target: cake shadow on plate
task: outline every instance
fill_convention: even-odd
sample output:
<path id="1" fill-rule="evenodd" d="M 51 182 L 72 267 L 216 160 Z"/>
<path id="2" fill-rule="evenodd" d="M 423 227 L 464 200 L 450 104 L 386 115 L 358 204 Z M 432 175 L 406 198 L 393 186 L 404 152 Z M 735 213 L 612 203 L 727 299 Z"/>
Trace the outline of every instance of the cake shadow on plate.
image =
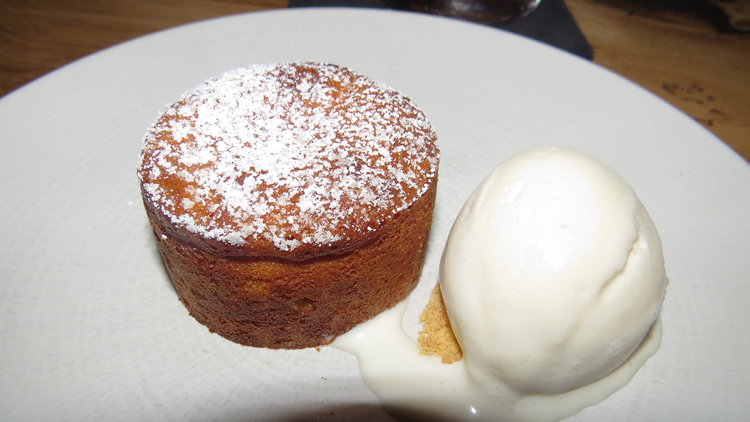
<path id="1" fill-rule="evenodd" d="M 298 414 L 256 419 L 252 418 L 253 421 L 259 420 L 271 422 L 302 422 L 317 421 L 326 422 L 347 421 L 370 422 L 386 422 L 399 421 L 406 422 L 413 421 L 434 420 L 430 417 L 426 418 L 424 416 L 416 415 L 410 411 L 404 412 L 397 409 L 392 409 L 399 417 L 392 415 L 379 405 L 362 403 L 360 404 L 344 404 L 329 406 L 319 409 L 309 409 L 305 411 L 300 411 Z M 238 422 L 243 420 L 237 419 Z"/>
<path id="2" fill-rule="evenodd" d="M 374 404 L 341 404 L 319 409 L 311 409 L 294 415 L 281 417 L 276 419 L 269 419 L 270 422 L 297 422 L 320 421 L 345 421 L 384 422 L 393 421 L 394 419 L 388 416 L 384 409 L 378 405 Z"/>
<path id="3" fill-rule="evenodd" d="M 347 421 L 370 422 L 392 422 L 396 421 L 405 422 L 446 422 L 440 414 L 428 411 L 419 411 L 415 408 L 387 408 L 374 404 L 341 404 L 318 409 L 310 409 L 306 411 L 301 411 L 297 414 L 257 419 L 253 418 L 253 421 L 259 420 L 271 422 L 302 422 L 317 421 L 326 422 Z M 238 422 L 242 420 L 237 418 Z"/>

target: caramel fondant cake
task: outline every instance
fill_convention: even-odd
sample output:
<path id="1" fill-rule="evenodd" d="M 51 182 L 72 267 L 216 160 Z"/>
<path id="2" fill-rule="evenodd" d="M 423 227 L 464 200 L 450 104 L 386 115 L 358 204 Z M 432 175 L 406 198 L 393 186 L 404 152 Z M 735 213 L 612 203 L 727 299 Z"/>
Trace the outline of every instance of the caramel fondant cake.
<path id="1" fill-rule="evenodd" d="M 212 331 L 240 344 L 272 348 L 301 348 L 322 345 L 400 301 L 413 289 L 421 270 L 437 184 L 438 152 L 435 132 L 423 113 L 412 101 L 396 91 L 344 67 L 313 62 L 250 66 L 224 73 L 201 84 L 167 107 L 146 134 L 138 173 L 145 206 L 164 264 L 178 295 L 193 317 Z"/>

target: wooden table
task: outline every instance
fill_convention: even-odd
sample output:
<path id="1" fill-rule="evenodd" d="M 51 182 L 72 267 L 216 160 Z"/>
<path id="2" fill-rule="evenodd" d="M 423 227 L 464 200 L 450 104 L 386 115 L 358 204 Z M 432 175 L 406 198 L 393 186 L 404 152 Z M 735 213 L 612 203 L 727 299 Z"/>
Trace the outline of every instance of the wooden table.
<path id="1" fill-rule="evenodd" d="M 567 0 L 568 5 L 595 51 L 595 62 L 632 80 L 681 109 L 709 129 L 750 162 L 750 33 L 736 34 L 719 33 L 711 23 L 690 14 L 647 9 L 623 0 Z M 0 0 L 0 95 L 4 95 L 28 82 L 80 57 L 120 42 L 169 27 L 223 15 L 286 7 L 288 0 L 113 0 L 92 2 L 88 0 Z"/>

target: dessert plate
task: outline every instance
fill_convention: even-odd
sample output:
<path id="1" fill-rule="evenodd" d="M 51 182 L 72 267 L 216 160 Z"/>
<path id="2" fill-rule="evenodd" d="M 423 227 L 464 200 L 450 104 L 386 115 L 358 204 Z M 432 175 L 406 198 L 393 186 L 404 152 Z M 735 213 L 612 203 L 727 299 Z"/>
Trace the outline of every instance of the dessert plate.
<path id="1" fill-rule="evenodd" d="M 412 296 L 407 319 L 413 321 L 435 281 L 442 247 L 454 218 L 470 191 L 498 164 L 516 152 L 543 145 L 565 145 L 591 154 L 614 168 L 631 183 L 660 229 L 670 282 L 662 316 L 664 331 L 662 347 L 625 388 L 569 419 L 579 421 L 741 420 L 750 413 L 746 395 L 750 388 L 750 311 L 746 305 L 750 295 L 750 166 L 691 119 L 629 81 L 565 52 L 495 29 L 447 19 L 390 11 L 343 9 L 299 9 L 239 15 L 179 27 L 127 42 L 66 66 L 0 99 L 0 180 L 0 339 L 0 415 L 7 420 L 390 420 L 360 378 L 355 357 L 331 347 L 293 351 L 276 351 L 239 346 L 211 333 L 192 319 L 177 299 L 161 265 L 142 206 L 135 172 L 143 133 L 164 105 L 209 76 L 246 64 L 296 60 L 326 61 L 348 66 L 403 91 L 423 107 L 439 133 L 442 156 L 439 191 L 429 252 L 420 285 Z"/>

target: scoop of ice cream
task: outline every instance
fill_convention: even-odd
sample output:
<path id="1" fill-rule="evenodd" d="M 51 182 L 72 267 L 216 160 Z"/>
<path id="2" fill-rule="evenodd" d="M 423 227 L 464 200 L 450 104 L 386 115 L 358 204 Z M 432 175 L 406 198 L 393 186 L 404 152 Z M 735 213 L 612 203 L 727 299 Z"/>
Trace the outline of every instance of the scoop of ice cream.
<path id="1" fill-rule="evenodd" d="M 495 170 L 472 194 L 455 222 L 443 254 L 440 284 L 452 326 L 465 355 L 467 371 L 474 381 L 491 388 L 500 382 L 522 394 L 559 394 L 599 380 L 625 362 L 641 342 L 660 312 L 667 285 L 659 237 L 651 219 L 629 185 L 611 169 L 583 153 L 564 148 L 546 147 L 518 155 Z"/>

